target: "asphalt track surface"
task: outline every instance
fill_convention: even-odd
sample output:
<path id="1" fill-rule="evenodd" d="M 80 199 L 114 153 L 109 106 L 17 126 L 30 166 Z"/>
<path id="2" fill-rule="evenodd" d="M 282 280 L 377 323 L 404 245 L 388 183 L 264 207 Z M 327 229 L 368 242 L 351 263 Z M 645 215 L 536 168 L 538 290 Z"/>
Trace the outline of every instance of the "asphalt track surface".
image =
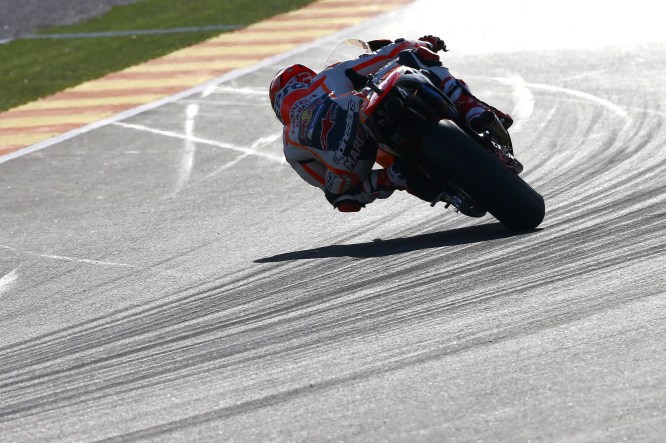
<path id="1" fill-rule="evenodd" d="M 483 32 L 469 38 L 470 51 L 447 54 L 447 65 L 482 97 L 515 115 L 514 144 L 526 168 L 524 178 L 547 199 L 547 216 L 538 231 L 513 236 L 490 218 L 473 220 L 418 201 L 403 193 L 350 216 L 334 213 L 317 190 L 303 184 L 281 160 L 279 130 L 267 102 L 265 88 L 276 68 L 294 61 L 317 63 L 335 46 L 331 40 L 207 91 L 0 164 L 0 436 L 7 441 L 153 440 L 158 441 L 276 440 L 281 441 L 663 441 L 666 437 L 666 390 L 665 117 L 666 42 L 585 47 L 544 49 L 552 17 L 529 10 L 520 18 L 545 29 L 528 41 L 506 32 L 482 46 Z M 419 19 L 439 3 L 422 0 L 393 16 L 338 37 L 413 36 L 428 23 Z M 489 19 L 475 29 L 494 34 L 500 24 Z M 511 45 L 514 38 L 526 46 L 518 51 L 502 51 L 493 46 Z M 448 33 L 454 37 L 468 28 L 452 23 Z M 515 9 L 500 23 L 504 30 Z"/>
<path id="2" fill-rule="evenodd" d="M 133 3 L 138 0 L 10 0 L 0 0 L 0 40 L 17 37 L 34 32 L 42 28 L 50 26 L 71 24 L 103 14 L 113 6 Z"/>

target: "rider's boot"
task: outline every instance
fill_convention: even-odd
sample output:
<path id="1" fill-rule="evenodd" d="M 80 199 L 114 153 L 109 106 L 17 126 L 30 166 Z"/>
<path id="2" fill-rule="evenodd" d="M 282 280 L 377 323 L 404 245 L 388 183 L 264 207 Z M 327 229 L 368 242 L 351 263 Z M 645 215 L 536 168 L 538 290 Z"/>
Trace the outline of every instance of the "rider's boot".
<path id="1" fill-rule="evenodd" d="M 407 181 L 402 170 L 401 164 L 396 162 L 387 168 L 372 170 L 366 179 L 362 182 L 363 191 L 374 198 L 382 199 L 387 198 L 396 190 L 403 190 L 407 189 Z"/>
<path id="2" fill-rule="evenodd" d="M 452 77 L 448 77 L 443 82 L 443 92 L 449 96 L 459 109 L 463 115 L 468 125 L 474 130 L 478 132 L 484 132 L 494 121 L 494 116 L 496 116 L 503 127 L 507 129 L 513 124 L 513 120 L 510 115 L 502 112 L 475 97 L 471 92 L 468 86 L 463 80 Z"/>
<path id="3" fill-rule="evenodd" d="M 514 157 L 509 135 L 507 130 L 513 123 L 511 116 L 500 111 L 475 97 L 471 92 L 469 88 L 464 81 L 450 76 L 442 80 L 441 87 L 444 93 L 452 100 L 459 110 L 468 126 L 474 131 L 480 133 L 487 131 L 494 136 L 497 141 L 503 146 L 503 151 L 508 152 L 511 156 L 511 168 L 518 174 L 522 173 L 523 166 Z"/>
<path id="4" fill-rule="evenodd" d="M 436 190 L 441 188 L 441 184 L 434 182 L 426 177 L 422 172 L 408 167 L 390 154 L 385 154 L 392 158 L 390 163 L 380 162 L 378 157 L 378 163 L 384 167 L 384 169 L 373 170 L 363 183 L 363 190 L 368 194 L 376 198 L 385 198 L 389 196 L 396 190 L 405 190 L 409 193 L 429 203 L 439 199 L 440 195 Z"/>

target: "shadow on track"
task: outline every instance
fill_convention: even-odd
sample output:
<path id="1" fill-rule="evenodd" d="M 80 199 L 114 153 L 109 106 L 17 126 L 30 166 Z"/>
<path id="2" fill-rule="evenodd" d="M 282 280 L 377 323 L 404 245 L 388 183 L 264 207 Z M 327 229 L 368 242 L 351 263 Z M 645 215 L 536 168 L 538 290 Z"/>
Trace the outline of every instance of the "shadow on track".
<path id="1" fill-rule="evenodd" d="M 366 258 L 380 257 L 427 249 L 468 244 L 511 237 L 519 235 L 529 234 L 529 232 L 518 233 L 509 231 L 499 223 L 473 226 L 428 234 L 423 234 L 410 237 L 385 240 L 377 239 L 371 242 L 346 245 L 334 245 L 299 251 L 289 252 L 255 260 L 255 263 L 281 262 L 295 260 L 343 257 Z"/>

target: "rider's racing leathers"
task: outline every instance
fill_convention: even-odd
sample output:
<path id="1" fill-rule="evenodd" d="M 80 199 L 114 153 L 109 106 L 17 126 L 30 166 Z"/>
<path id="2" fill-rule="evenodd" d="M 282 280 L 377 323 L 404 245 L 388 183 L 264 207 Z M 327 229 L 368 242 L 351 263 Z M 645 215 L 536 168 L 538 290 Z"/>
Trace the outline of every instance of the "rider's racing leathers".
<path id="1" fill-rule="evenodd" d="M 360 111 L 367 98 L 359 91 L 364 85 L 364 79 L 377 71 L 399 56 L 411 58 L 410 62 L 430 71 L 440 87 L 458 107 L 472 127 L 475 118 L 485 111 L 491 110 L 510 122 L 510 117 L 476 99 L 465 84 L 451 75 L 448 69 L 442 66 L 436 53 L 429 50 L 435 46 L 426 37 L 421 40 L 399 40 L 385 46 L 373 53 L 329 67 L 314 77 L 310 83 L 292 83 L 278 93 L 273 107 L 284 124 L 283 141 L 286 160 L 305 181 L 324 190 L 327 200 L 341 212 L 356 211 L 377 198 L 387 198 L 395 189 L 407 189 L 409 185 L 401 172 L 400 166 L 387 154 L 382 151 L 360 122 Z M 372 169 L 375 162 L 381 163 L 384 169 Z"/>

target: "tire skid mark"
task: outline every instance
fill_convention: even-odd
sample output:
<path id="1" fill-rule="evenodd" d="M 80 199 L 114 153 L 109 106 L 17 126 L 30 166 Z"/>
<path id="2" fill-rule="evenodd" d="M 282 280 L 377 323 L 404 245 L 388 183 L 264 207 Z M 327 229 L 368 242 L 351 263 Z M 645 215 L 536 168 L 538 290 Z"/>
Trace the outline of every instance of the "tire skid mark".
<path id="1" fill-rule="evenodd" d="M 447 355 L 468 350 L 469 346 L 488 345 L 504 340 L 512 339 L 524 334 L 532 334 L 545 329 L 551 328 L 597 314 L 601 311 L 613 309 L 641 298 L 653 296 L 647 293 L 646 295 L 615 299 L 612 303 L 600 300 L 593 306 L 587 306 L 582 310 L 570 310 L 562 311 L 562 315 L 553 315 L 551 320 L 544 322 L 542 318 L 530 319 L 520 324 L 516 324 L 497 329 L 490 329 L 479 335 L 469 336 L 457 341 L 416 353 L 408 358 L 402 357 L 394 358 L 388 362 L 384 359 L 378 364 L 372 365 L 362 374 L 356 373 L 351 377 L 344 377 L 346 382 L 387 372 L 412 364 L 419 364 L 428 359 L 435 359 Z M 246 413 L 245 402 L 239 404 L 174 421 L 147 429 L 121 435 L 124 439 L 152 436 L 203 423 L 201 419 L 207 421 L 220 419 L 219 411 L 235 411 L 231 414 Z M 357 321 L 373 313 L 359 313 L 358 318 L 347 318 L 336 324 L 352 325 L 356 333 L 373 333 L 376 329 L 376 324 L 369 322 L 360 326 Z M 295 350 L 303 350 L 310 347 L 316 348 L 327 343 L 326 337 L 291 348 L 285 348 L 284 352 Z M 216 359 L 210 357 L 210 353 L 204 348 L 193 357 L 203 357 L 198 365 L 204 365 Z M 156 385 L 173 380 L 154 380 L 154 384 L 124 387 L 129 390 Z M 318 390 L 330 385 L 338 385 L 339 381 L 330 383 L 321 381 L 316 384 Z M 340 331 L 330 331 L 331 324 L 324 324 L 321 328 L 335 333 L 336 337 L 340 338 Z M 411 318 L 412 322 L 423 321 L 423 317 L 417 314 Z M 393 324 L 405 326 L 400 320 L 393 320 L 384 326 Z M 130 382 L 145 380 L 141 377 L 131 376 Z M 192 356 L 184 356 L 182 361 L 187 363 Z M 102 390 L 91 393 L 103 397 Z M 272 404 L 263 398 L 262 405 Z M 217 367 L 210 367 L 202 368 L 203 372 Z M 298 331 L 291 330 L 290 334 L 295 336 Z M 159 378 L 154 374 L 150 374 L 148 378 Z M 307 330 L 308 334 L 319 331 Z M 429 316 L 425 308 L 422 313 Z M 305 394 L 307 390 L 301 392 L 295 395 Z M 243 364 L 237 361 L 229 364 Z M 310 390 L 314 386 L 308 385 Z M 252 400 L 247 404 L 254 404 Z M 228 367 L 224 364 L 221 368 Z M 55 395 L 50 399 L 55 400 Z"/>
<path id="2" fill-rule="evenodd" d="M 220 285 L 216 291 L 220 291 L 219 294 L 224 294 L 234 290 L 245 290 L 251 288 L 254 284 L 269 280 L 273 277 L 271 274 L 266 275 L 262 273 L 256 273 L 258 279 L 249 280 L 245 277 L 240 277 L 238 281 L 240 283 L 234 288 L 227 285 Z M 462 263 L 459 267 L 446 269 L 446 274 L 454 274 L 458 272 L 463 273 L 470 267 L 470 263 Z M 352 253 L 345 252 L 353 250 L 354 246 L 350 245 L 349 247 L 342 247 L 343 249 L 342 253 L 329 255 L 330 257 L 349 255 L 355 255 Z M 622 226 L 621 219 L 615 214 L 614 224 L 608 229 L 612 230 Z M 331 274 L 324 274 L 319 278 L 323 281 L 329 278 Z M 404 274 L 412 274 L 412 269 L 408 269 L 400 272 Z M 283 291 L 290 288 L 288 287 L 281 286 L 278 292 Z M 557 225 L 553 224 L 550 228 L 557 229 Z M 207 290 L 199 293 L 201 295 L 207 294 Z M 401 252 L 401 248 L 397 246 L 397 252 Z M 328 255 L 323 255 L 319 254 L 319 257 L 325 257 Z M 200 315 L 198 310 L 194 317 Z M 317 251 L 314 251 L 315 257 L 317 257 Z M 642 205 L 638 201 L 637 206 Z M 629 220 L 624 224 L 630 224 Z M 366 254 L 367 256 L 371 256 L 373 254 Z M 658 205 L 655 205 L 655 209 L 657 209 Z M 297 287 L 300 283 L 295 283 Z M 609 213 L 612 208 L 609 207 Z M 459 236 L 459 234 L 451 234 L 454 235 Z M 523 253 L 520 250 L 518 254 Z M 49 338 L 54 337 L 51 334 Z M 378 246 L 381 248 L 386 246 Z M 402 252 L 404 252 L 404 248 L 403 246 Z M 408 257 L 406 261 L 410 261 Z M 190 308 L 190 306 L 186 306 L 184 307 Z M 504 255 L 503 259 L 507 258 Z M 314 263 L 312 267 L 315 267 Z M 30 344 L 34 346 L 34 343 Z M 412 241 L 408 239 L 407 241 Z"/>
<path id="3" fill-rule="evenodd" d="M 557 141 L 545 144 L 533 155 L 543 166 L 533 173 L 548 194 L 548 213 L 542 230 L 522 236 L 503 235 L 497 225 L 476 225 L 448 231 L 451 227 L 470 223 L 435 211 L 427 213 L 405 207 L 398 216 L 419 220 L 409 227 L 393 226 L 381 218 L 333 238 L 316 240 L 323 246 L 257 259 L 257 264 L 224 276 L 197 282 L 161 296 L 159 301 L 126 309 L 0 349 L 0 398 L 0 417 L 27 426 L 34 423 L 44 427 L 92 407 L 107 411 L 123 402 L 150 402 L 156 395 L 189 393 L 187 386 L 198 384 L 217 394 L 215 401 L 206 405 L 199 396 L 195 408 L 163 409 L 157 418 L 101 430 L 113 441 L 155 437 L 217 422 L 224 427 L 226 419 L 313 395 L 322 395 L 404 367 L 414 367 L 481 347 L 491 352 L 497 344 L 560 327 L 644 300 L 663 297 L 664 227 L 664 136 L 662 122 L 649 122 L 650 114 L 628 111 L 633 122 L 626 132 L 616 127 L 594 138 L 595 120 L 618 121 L 618 115 L 599 103 L 563 100 L 545 110 L 553 94 L 534 93 L 535 107 L 530 122 L 553 116 L 533 138 Z M 380 228 L 387 240 L 358 242 Z M 613 279 L 628 280 L 623 284 L 593 285 Z M 560 347 L 576 347 L 576 338 L 568 338 Z M 644 326 L 636 324 L 616 333 L 625 334 Z M 187 400 L 176 399 L 169 407 L 177 408 Z M 441 374 L 455 382 L 456 374 Z"/>
<path id="4" fill-rule="evenodd" d="M 268 273 L 264 270 L 253 273 L 257 278 L 252 278 L 251 274 L 250 276 L 244 275 L 237 277 L 235 285 L 232 281 L 225 284 L 221 284 L 214 286 L 213 292 L 219 295 L 227 294 L 231 291 L 236 290 L 245 290 L 249 287 L 251 288 L 253 283 L 260 282 L 269 281 L 274 277 L 273 273 Z M 191 309 L 192 297 L 208 296 L 211 290 L 204 290 L 190 295 L 184 296 L 188 299 L 183 307 Z M 18 356 L 22 355 L 20 349 L 24 346 L 34 346 L 40 341 L 31 341 L 21 344 L 19 348 L 12 346 L 8 348 L 2 348 L 6 352 L 11 349 L 15 349 Z M 299 266 L 299 269 L 316 268 L 316 262 L 306 267 Z M 247 297 L 239 296 L 238 300 L 242 300 L 242 305 L 247 303 Z M 49 340 L 51 340 L 59 334 L 57 333 L 43 337 Z M 332 272 L 319 278 L 325 279 L 336 273 Z M 114 334 L 110 335 L 115 339 L 122 336 L 122 334 Z M 196 318 L 200 313 L 198 309 L 192 318 Z M 110 320 L 103 318 L 101 320 L 108 324 Z M 63 340 L 67 341 L 72 339 L 71 335 Z M 52 352 L 48 352 L 49 356 L 53 356 Z M 166 307 L 170 305 L 169 304 L 160 305 Z M 76 350 L 70 347 L 70 352 Z M 11 359 L 11 354 L 6 355 L 11 360 Z M 279 268 L 282 268 L 286 265 L 280 265 Z M 121 329 L 125 329 L 124 325 Z M 249 301 L 254 303 L 254 300 Z M 69 333 L 69 330 L 64 331 Z"/>
<path id="5" fill-rule="evenodd" d="M 278 330 L 277 326 L 284 327 L 286 321 L 297 320 L 307 322 L 309 316 L 320 314 L 332 309 L 320 300 L 313 300 L 308 298 L 296 303 L 289 302 L 279 306 L 273 306 L 266 312 L 250 310 L 251 317 L 233 317 L 232 324 L 203 322 L 203 326 L 194 328 L 185 324 L 183 334 L 171 333 L 168 339 L 164 339 L 142 347 L 135 347 L 133 352 L 139 354 L 150 349 L 155 349 L 154 357 L 161 355 L 164 346 L 180 343 L 204 334 L 211 334 L 224 328 L 245 325 L 245 329 L 234 334 L 246 334 L 254 328 L 270 328 L 272 322 L 277 323 L 273 332 L 261 337 L 258 342 L 261 343 Z M 553 277 L 548 279 L 540 278 L 535 279 L 534 286 L 519 282 L 516 287 L 501 287 L 466 298 L 457 298 L 443 304 L 440 308 L 449 310 L 473 303 L 485 302 L 497 297 L 503 297 L 526 289 L 535 288 L 564 280 L 571 280 L 586 273 L 624 264 L 660 253 L 664 249 L 642 248 L 639 243 L 635 252 L 629 251 L 625 254 L 601 262 L 592 260 L 588 266 L 580 267 L 581 263 L 577 264 L 571 272 L 559 270 L 553 272 Z M 441 274 L 433 274 L 425 276 L 423 281 L 416 279 L 407 285 L 394 287 L 392 293 L 409 293 L 410 289 L 421 292 L 434 282 L 445 285 L 448 279 L 455 279 L 458 274 L 468 274 L 476 270 L 481 272 L 512 261 L 512 257 L 505 255 L 495 261 L 480 263 L 476 266 L 469 263 L 461 264 L 458 271 L 449 268 Z M 204 306 L 172 306 L 174 312 L 187 312 L 191 320 L 208 318 L 217 307 L 204 300 Z M 415 315 L 420 316 L 429 312 L 433 315 L 442 312 L 437 304 L 423 307 L 417 297 L 411 296 L 412 307 L 416 307 L 417 311 L 405 311 L 404 305 L 401 309 L 410 316 Z M 368 312 L 356 307 L 354 310 L 360 318 L 375 313 L 375 317 L 390 317 L 396 313 L 394 304 L 378 311 L 371 302 Z M 130 355 L 133 351 L 127 351 L 119 354 L 83 364 L 79 367 L 68 367 L 61 372 L 71 374 L 78 370 L 109 362 L 115 359 Z M 333 301 L 333 310 L 346 303 L 359 304 L 384 298 L 386 294 L 371 293 L 366 296 L 359 295 L 352 301 Z M 150 325 L 155 328 L 173 326 L 173 317 L 160 321 L 156 318 L 137 318 L 137 324 Z M 360 281 L 353 287 L 339 288 L 339 292 L 332 296 L 356 292 L 365 287 L 374 287 L 379 281 Z M 288 292 L 292 293 L 294 288 L 289 291 L 283 286 L 264 293 L 262 297 Z M 400 274 L 414 274 L 411 269 L 401 269 Z M 320 326 L 324 331 L 332 325 L 323 322 Z M 516 251 L 513 255 L 525 257 L 524 251 Z M 284 341 L 285 336 L 280 335 L 275 338 L 280 342 Z M 123 330 L 132 330 L 126 325 L 118 325 Z M 350 319 L 349 324 L 355 324 L 357 319 Z M 321 276 L 322 280 L 326 280 L 329 276 Z M 301 281 L 295 285 L 305 285 Z M 288 331 L 288 336 L 296 331 Z M 115 332 L 106 335 L 116 336 Z M 38 377 L 53 376 L 44 374 Z M 308 331 L 313 332 L 311 324 Z M 606 237 L 600 232 L 601 239 Z M 189 361 L 186 356 L 182 361 Z M 44 354 L 52 354 L 49 350 Z M 62 392 L 58 392 L 57 396 L 61 396 Z M 184 349 L 190 349 L 189 344 Z M 381 278 L 392 277 L 388 275 Z M 299 315 L 294 317 L 291 313 Z M 235 351 L 230 355 L 236 355 Z M 338 320 L 333 321 L 340 324 Z"/>
<path id="6" fill-rule="evenodd" d="M 336 337 L 345 334 L 338 328 L 349 329 L 352 334 L 371 332 L 376 326 L 377 319 L 386 319 L 390 320 L 383 326 L 388 328 L 394 322 L 401 323 L 400 318 L 396 319 L 395 306 L 389 306 L 378 311 L 370 306 L 368 311 L 357 310 L 354 317 L 309 325 L 304 329 L 293 329 L 288 318 L 281 318 L 285 313 L 277 313 L 275 328 L 269 328 L 266 334 L 261 334 L 254 339 L 254 345 L 242 344 L 238 349 L 230 348 L 228 354 L 217 353 L 211 358 L 204 341 L 196 344 L 202 348 L 198 354 L 193 354 L 191 345 L 169 350 L 166 354 L 174 365 L 166 369 L 159 365 L 149 365 L 146 359 L 154 358 L 159 362 L 165 354 L 163 346 L 184 341 L 189 337 L 176 335 L 161 343 L 150 345 L 148 349 L 155 349 L 154 353 L 137 357 L 142 364 L 150 368 L 147 374 L 131 375 L 122 373 L 114 375 L 100 386 L 98 381 L 71 389 L 59 390 L 57 380 L 49 380 L 48 383 L 56 388 L 53 393 L 33 400 L 24 405 L 16 404 L 11 408 L 0 408 L 0 415 L 9 418 L 34 410 L 33 404 L 37 403 L 49 410 L 49 405 L 76 404 L 100 397 L 89 398 L 87 394 L 104 397 L 103 391 L 122 386 L 126 389 L 136 389 L 143 386 L 140 382 L 171 372 L 188 369 L 234 356 L 240 356 L 251 351 L 264 349 L 272 345 L 290 342 L 289 337 L 296 336 L 306 332 L 311 336 L 322 332 L 325 336 L 318 340 L 300 344 L 293 348 L 286 348 L 285 352 L 326 343 L 328 335 L 334 332 Z M 494 298 L 510 296 L 515 293 L 515 288 L 503 288 L 498 292 L 491 290 L 484 294 L 465 300 L 455 300 L 446 304 L 423 307 L 418 301 L 412 305 L 417 307 L 417 311 L 402 311 L 413 320 L 423 320 L 423 316 L 431 317 L 463 307 L 471 303 L 485 303 Z M 610 309 L 615 305 L 628 302 L 625 298 L 617 298 L 613 304 L 607 300 L 597 300 L 593 306 L 586 306 L 587 312 L 594 313 L 598 312 L 599 308 Z M 113 368 L 113 359 L 136 353 L 143 353 L 146 348 L 135 349 L 92 364 L 90 366 L 109 363 L 108 368 Z M 372 307 L 384 296 L 376 294 L 371 294 L 354 303 L 369 302 Z M 218 325 L 212 324 L 199 331 L 189 331 L 196 336 L 210 333 L 218 328 Z M 605 268 L 606 264 L 595 264 L 593 269 L 580 270 L 580 275 Z M 239 361 L 228 361 L 213 367 L 217 369 L 224 368 L 228 365 L 237 365 Z M 551 281 L 545 282 L 536 282 L 537 287 L 560 281 L 561 276 Z M 309 314 L 307 310 L 298 316 L 301 322 L 306 321 Z M 181 358 L 175 358 L 173 351 L 185 353 Z M 302 307 L 296 306 L 285 312 L 298 311 Z M 65 372 L 74 372 L 81 368 L 71 367 Z M 620 257 L 620 263 L 628 263 L 627 257 Z M 316 314 L 326 311 L 320 306 Z M 246 319 L 239 319 L 239 323 L 248 323 Z M 63 386 L 67 386 L 71 383 L 66 379 Z M 260 355 L 254 358 L 265 358 L 266 354 Z M 383 370 L 384 363 L 375 370 Z M 165 380 L 154 380 L 158 385 Z M 273 350 L 270 355 L 276 355 L 277 351 Z M 98 373 L 101 368 L 92 368 Z M 284 327 L 289 327 L 289 331 L 283 331 Z M 260 325 L 255 327 L 265 327 L 271 325 Z M 529 333 L 534 333 L 535 329 L 531 328 Z M 210 341 L 215 342 L 219 338 L 214 338 Z M 76 398 L 74 403 L 67 402 Z M 274 331 L 282 331 L 276 335 Z M 640 260 L 640 256 L 633 259 Z"/>

